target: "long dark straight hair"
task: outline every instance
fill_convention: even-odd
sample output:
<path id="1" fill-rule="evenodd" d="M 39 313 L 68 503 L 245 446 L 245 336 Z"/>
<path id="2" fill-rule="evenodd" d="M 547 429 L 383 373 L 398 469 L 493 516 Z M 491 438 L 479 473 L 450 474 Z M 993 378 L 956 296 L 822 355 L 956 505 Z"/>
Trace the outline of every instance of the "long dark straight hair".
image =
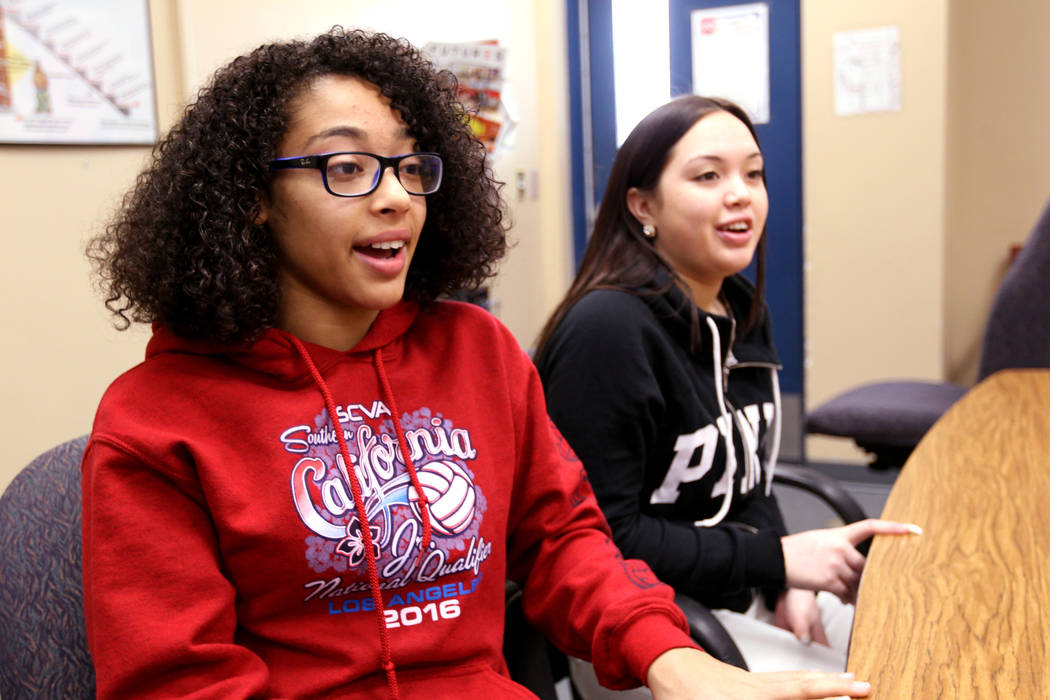
<path id="1" fill-rule="evenodd" d="M 536 343 L 535 357 L 540 358 L 552 334 L 572 306 L 589 291 L 596 289 L 616 289 L 638 293 L 637 288 L 651 281 L 661 267 L 670 274 L 667 284 L 651 293 L 664 294 L 677 284 L 691 300 L 689 288 L 666 259 L 642 233 L 642 226 L 627 207 L 626 196 L 629 188 L 652 191 L 658 182 L 674 146 L 692 126 L 709 114 L 721 111 L 731 114 L 743 123 L 758 143 L 757 132 L 745 111 L 734 103 L 725 99 L 686 95 L 675 99 L 651 112 L 636 126 L 620 148 L 614 160 L 592 232 L 577 274 L 565 297 L 544 326 Z M 756 251 L 755 293 L 742 325 L 746 331 L 760 320 L 764 307 L 766 233 L 763 228 Z M 699 341 L 699 317 L 694 303 L 692 313 L 694 343 Z"/>

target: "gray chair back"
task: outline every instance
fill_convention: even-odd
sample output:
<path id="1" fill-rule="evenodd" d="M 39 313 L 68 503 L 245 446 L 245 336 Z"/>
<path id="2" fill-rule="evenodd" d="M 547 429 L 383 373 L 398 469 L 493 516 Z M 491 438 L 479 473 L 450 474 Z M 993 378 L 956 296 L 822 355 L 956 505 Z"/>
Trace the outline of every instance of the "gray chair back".
<path id="1" fill-rule="evenodd" d="M 82 606 L 80 461 L 88 438 L 84 435 L 47 451 L 22 470 L 0 497 L 0 696 L 5 700 L 94 698 L 95 676 L 88 650 Z"/>
<path id="2" fill-rule="evenodd" d="M 1008 271 L 993 301 L 984 334 L 978 372 L 981 379 L 1001 369 L 1014 368 L 1050 368 L 1050 203 L 1048 203 L 1029 238 Z"/>

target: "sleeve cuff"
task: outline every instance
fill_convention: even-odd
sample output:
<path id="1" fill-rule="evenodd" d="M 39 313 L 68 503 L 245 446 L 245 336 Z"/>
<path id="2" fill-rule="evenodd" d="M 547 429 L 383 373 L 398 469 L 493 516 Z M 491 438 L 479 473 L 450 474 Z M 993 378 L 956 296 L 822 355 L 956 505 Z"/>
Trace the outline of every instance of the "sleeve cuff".
<path id="1" fill-rule="evenodd" d="M 783 588 L 786 584 L 786 575 L 784 557 L 779 535 L 773 529 L 764 529 L 754 535 L 746 538 L 741 543 L 741 550 L 739 554 L 745 563 L 746 568 L 744 580 L 765 588 Z"/>
<path id="2" fill-rule="evenodd" d="M 684 628 L 684 618 L 678 620 L 663 614 L 643 615 L 623 631 L 621 652 L 632 674 L 644 685 L 649 667 L 656 658 L 670 649 L 684 647 L 700 649 Z"/>

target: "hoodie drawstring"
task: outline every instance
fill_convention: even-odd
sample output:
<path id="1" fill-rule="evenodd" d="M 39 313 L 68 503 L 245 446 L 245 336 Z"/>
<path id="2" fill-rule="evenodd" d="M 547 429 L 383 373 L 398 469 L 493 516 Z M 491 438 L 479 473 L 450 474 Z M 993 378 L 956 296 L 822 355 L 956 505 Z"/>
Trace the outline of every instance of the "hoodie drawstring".
<path id="1" fill-rule="evenodd" d="M 706 527 L 719 523 L 727 514 L 731 505 L 733 496 L 733 476 L 737 469 L 735 450 L 733 442 L 733 419 L 727 409 L 724 394 L 724 376 L 722 366 L 720 335 L 716 323 L 709 315 L 706 320 L 713 337 L 712 344 L 712 356 L 714 368 L 716 395 L 725 429 L 723 433 L 726 446 L 726 465 L 725 470 L 726 492 L 723 502 L 718 512 L 710 518 L 695 521 L 694 525 L 698 527 Z"/>
<path id="2" fill-rule="evenodd" d="M 385 612 L 370 528 L 361 488 L 356 477 L 356 471 L 350 468 L 352 464 L 343 431 L 330 390 L 313 361 L 308 351 L 299 339 L 290 333 L 288 336 L 304 361 L 314 381 L 321 393 L 339 445 L 340 452 L 351 476 L 349 483 L 361 531 L 372 599 L 374 603 L 379 630 L 382 667 L 385 673 L 392 700 L 399 700 L 399 693 L 396 672 L 392 658 L 390 640 L 385 621 Z M 395 412 L 393 421 L 398 427 L 400 440 L 402 439 L 399 422 Z M 385 376 L 380 380 L 385 383 Z"/>
<path id="3" fill-rule="evenodd" d="M 772 430 L 772 443 L 766 465 L 766 476 L 765 492 L 768 496 L 772 491 L 774 471 L 778 461 L 782 426 L 781 419 L 781 399 L 778 372 L 774 366 L 770 371 L 773 395 L 774 415 Z"/>
<path id="4" fill-rule="evenodd" d="M 397 445 L 403 461 L 406 466 L 412 484 L 418 500 L 418 506 L 422 521 L 423 530 L 421 546 L 416 566 L 421 566 L 425 554 L 429 547 L 432 535 L 432 528 L 429 510 L 429 502 L 418 479 L 417 473 L 412 462 L 400 418 L 400 413 L 398 409 L 386 374 L 380 347 L 373 352 L 374 365 L 383 391 L 383 398 L 391 411 L 394 425 L 398 439 Z"/>

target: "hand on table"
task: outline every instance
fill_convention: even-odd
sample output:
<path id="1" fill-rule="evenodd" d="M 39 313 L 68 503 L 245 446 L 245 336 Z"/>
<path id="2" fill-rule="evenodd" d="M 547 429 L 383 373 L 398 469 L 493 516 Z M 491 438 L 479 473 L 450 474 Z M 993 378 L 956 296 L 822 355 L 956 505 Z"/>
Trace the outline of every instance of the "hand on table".
<path id="1" fill-rule="evenodd" d="M 856 550 L 856 545 L 876 534 L 899 534 L 922 533 L 918 526 L 886 520 L 867 519 L 841 527 L 806 531 L 781 538 L 788 586 L 816 591 L 823 590 L 833 593 L 846 603 L 855 603 L 860 578 L 866 558 Z"/>
<path id="2" fill-rule="evenodd" d="M 706 653 L 690 648 L 676 648 L 663 653 L 650 665 L 647 676 L 647 684 L 655 700 L 811 700 L 836 697 L 867 697 L 870 691 L 869 684 L 856 681 L 851 674 L 839 674 L 814 671 L 797 671 L 752 673 L 718 661 Z"/>
<path id="3" fill-rule="evenodd" d="M 822 620 L 820 610 L 817 605 L 815 592 L 796 588 L 789 588 L 778 598 L 774 614 L 774 621 L 775 625 L 792 633 L 801 641 L 805 643 L 813 642 L 829 646 Z"/>

